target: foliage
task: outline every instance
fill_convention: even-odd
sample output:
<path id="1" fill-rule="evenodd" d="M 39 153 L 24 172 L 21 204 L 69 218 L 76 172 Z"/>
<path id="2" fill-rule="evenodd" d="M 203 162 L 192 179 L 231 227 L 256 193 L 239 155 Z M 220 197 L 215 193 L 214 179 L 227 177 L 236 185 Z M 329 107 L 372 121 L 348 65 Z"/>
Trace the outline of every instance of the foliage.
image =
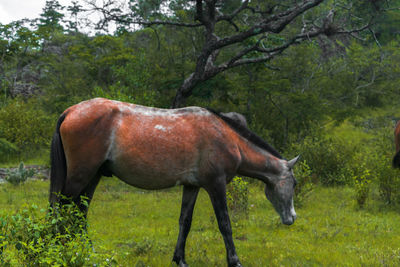
<path id="1" fill-rule="evenodd" d="M 0 138 L 0 160 L 3 159 L 6 159 L 15 156 L 19 151 L 17 147 L 17 146 L 3 138 Z M 7 160 L 3 160 L 5 161 Z"/>
<path id="2" fill-rule="evenodd" d="M 249 207 L 248 200 L 248 182 L 246 182 L 243 178 L 239 177 L 234 177 L 232 181 L 227 186 L 227 199 L 228 207 L 232 212 L 234 216 L 237 215 L 241 215 L 248 216 Z"/>
<path id="3" fill-rule="evenodd" d="M 344 140 L 333 137 L 321 136 L 317 136 L 315 137 L 308 137 L 300 144 L 295 146 L 294 150 L 300 151 L 302 156 L 312 170 L 312 177 L 314 181 L 318 181 L 325 185 L 342 185 L 349 182 L 348 176 L 343 173 L 343 167 L 351 156 L 356 147 L 348 143 Z"/>
<path id="4" fill-rule="evenodd" d="M 25 182 L 27 179 L 33 177 L 34 173 L 35 175 L 35 170 L 31 168 L 32 169 L 28 169 L 24 167 L 24 163 L 22 161 L 19 165 L 19 167 L 14 170 L 7 170 L 5 180 L 10 183 L 14 185 L 18 185 Z"/>
<path id="5" fill-rule="evenodd" d="M 312 193 L 314 189 L 314 185 L 312 181 L 312 171 L 305 160 L 297 164 L 297 165 L 294 169 L 294 174 L 296 181 L 297 179 L 297 184 L 295 188 L 294 196 L 294 200 L 295 206 L 301 207 L 304 203 L 310 196 Z"/>
<path id="6" fill-rule="evenodd" d="M 368 126 L 374 135 L 375 137 L 373 142 L 367 150 L 368 159 L 365 163 L 371 171 L 371 175 L 373 176 L 373 182 L 378 189 L 381 200 L 386 204 L 391 205 L 396 204 L 400 204 L 400 193 L 398 189 L 400 186 L 400 179 L 399 170 L 392 167 L 391 162 L 395 151 L 392 133 L 392 126 L 381 122 L 389 121 L 379 117 L 372 117 L 368 122 Z"/>
<path id="7" fill-rule="evenodd" d="M 400 175 L 398 169 L 391 168 L 390 163 L 391 157 L 383 154 L 384 155 L 376 155 L 374 158 L 375 165 L 374 166 L 374 173 L 376 182 L 379 190 L 380 196 L 384 203 L 391 204 L 395 203 L 400 204 L 400 193 L 398 189 L 400 188 Z"/>
<path id="8" fill-rule="evenodd" d="M 15 144 L 20 150 L 25 149 L 34 150 L 44 146 L 48 146 L 50 142 L 50 138 L 54 130 L 53 125 L 54 121 L 54 117 L 46 114 L 42 109 L 38 108 L 38 103 L 33 100 L 25 101 L 22 99 L 17 98 L 9 102 L 7 105 L 0 109 L 0 138 L 3 138 L 9 142 Z"/>
<path id="9" fill-rule="evenodd" d="M 372 177 L 371 172 L 368 168 L 366 168 L 365 164 L 360 165 L 360 166 L 362 170 L 362 173 L 358 175 L 354 175 L 353 178 L 356 196 L 357 205 L 361 208 L 363 208 L 367 200 L 370 189 L 370 185 L 372 181 Z"/>
<path id="10" fill-rule="evenodd" d="M 67 205 L 64 207 L 57 207 L 57 213 L 53 210 L 47 211 L 43 209 L 39 211 L 37 206 L 33 204 L 12 215 L 2 215 L 0 218 L 0 248 L 1 252 L 0 257 L 2 264 L 15 264 L 27 266 L 114 266 L 116 263 L 110 255 L 97 253 L 93 252 L 91 243 L 84 229 L 86 221 L 73 205 Z M 58 231 L 61 224 L 65 227 L 63 232 Z"/>

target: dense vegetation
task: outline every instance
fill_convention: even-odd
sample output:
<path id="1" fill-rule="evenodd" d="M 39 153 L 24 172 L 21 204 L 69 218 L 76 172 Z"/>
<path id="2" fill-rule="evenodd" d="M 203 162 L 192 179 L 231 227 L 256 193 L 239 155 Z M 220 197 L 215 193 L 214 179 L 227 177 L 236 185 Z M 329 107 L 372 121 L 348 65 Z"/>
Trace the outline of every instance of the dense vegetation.
<path id="1" fill-rule="evenodd" d="M 282 33 L 269 35 L 266 47 L 283 44 L 291 33 L 302 27 L 304 20 L 326 13 L 334 6 L 336 11 L 352 2 L 352 19 L 374 17 L 374 23 L 365 30 L 350 34 L 322 34 L 290 46 L 269 61 L 232 68 L 197 84 L 186 101 L 186 105 L 196 105 L 224 111 L 235 111 L 246 115 L 251 129 L 272 144 L 288 158 L 301 154 L 302 162 L 298 169 L 299 183 L 296 199 L 304 207 L 302 220 L 313 221 L 317 225 L 311 226 L 304 222 L 292 229 L 282 228 L 275 221 L 267 223 L 277 239 L 286 237 L 298 231 L 292 241 L 301 246 L 304 240 L 310 241 L 301 251 L 301 255 L 285 257 L 295 251 L 284 244 L 282 254 L 275 250 L 259 261 L 287 265 L 302 263 L 321 264 L 332 248 L 324 248 L 318 256 L 306 252 L 322 245 L 320 238 L 341 246 L 346 243 L 349 250 L 361 255 L 367 250 L 366 258 L 355 256 L 345 259 L 357 265 L 383 264 L 396 265 L 399 254 L 397 247 L 381 242 L 375 250 L 368 250 L 368 239 L 361 241 L 356 237 L 350 241 L 348 235 L 354 236 L 354 224 L 365 226 L 363 234 L 372 235 L 368 220 L 378 225 L 374 233 L 381 239 L 389 238 L 383 231 L 396 231 L 389 218 L 397 220 L 400 204 L 400 172 L 391 168 L 391 158 L 394 154 L 393 133 L 394 123 L 399 119 L 400 45 L 398 30 L 400 11 L 392 7 L 400 6 L 400 1 L 326 1 L 295 20 Z M 56 0 L 47 1 L 42 13 L 37 20 L 14 22 L 0 26 L 0 166 L 16 165 L 21 161 L 48 165 L 49 146 L 58 116 L 65 108 L 81 101 L 95 97 L 105 97 L 145 105 L 167 108 L 172 105 L 177 90 L 194 70 L 204 37 L 200 29 L 166 25 L 137 26 L 133 29 L 120 22 L 114 32 L 106 32 L 102 29 L 90 34 L 78 27 L 80 9 L 76 2 L 72 7 L 61 7 Z M 157 245 L 151 244 L 148 238 L 133 241 L 107 242 L 103 239 L 106 233 L 94 234 L 94 243 L 101 234 L 101 242 L 117 245 L 123 252 L 115 252 L 120 263 L 123 253 L 132 247 L 136 254 L 128 257 L 140 259 L 149 264 L 159 265 L 172 250 L 175 233 L 174 238 L 162 237 Z M 275 240 L 266 241 L 255 233 L 264 229 L 257 220 L 265 218 L 262 201 L 247 199 L 243 203 L 256 203 L 261 206 L 244 217 L 253 222 L 241 232 L 247 223 L 239 221 L 236 226 L 237 238 L 251 239 L 250 245 L 278 246 Z M 224 261 L 213 257 L 203 243 L 219 238 L 218 232 L 199 231 L 210 226 L 198 226 L 199 243 L 188 250 L 201 251 L 211 262 L 193 258 L 195 253 L 189 253 L 197 264 L 217 265 Z M 151 13 L 157 1 L 138 1 L 136 12 L 143 11 L 142 18 L 159 19 L 166 17 L 186 20 L 193 15 L 190 10 L 175 8 L 176 12 L 167 14 Z M 12 192 L 15 188 L 1 185 L 11 210 L 19 210 L 21 216 L 33 216 L 37 210 L 24 213 Z M 132 190 L 111 185 L 101 188 L 114 198 L 125 205 L 125 198 Z M 248 266 L 255 265 L 251 252 L 260 255 L 264 253 L 259 246 L 240 254 Z M 248 196 L 247 187 L 254 191 L 258 184 L 244 182 L 230 192 Z M 177 198 L 174 192 L 146 194 L 161 203 L 164 199 Z M 317 213 L 313 201 L 335 212 L 331 215 Z M 105 200 L 95 206 L 93 213 L 103 213 L 102 209 L 113 210 Z M 231 10 L 242 1 L 227 1 L 221 10 Z M 223 59 L 229 58 L 239 49 L 235 47 L 220 54 Z M 108 227 L 99 225 L 106 222 L 92 221 L 95 231 Z M 152 245 L 162 249 L 162 257 L 153 259 L 149 256 L 159 253 Z M 240 44 L 250 48 L 257 39 L 249 39 Z M 107 254 L 92 256 L 102 262 L 109 258 Z M 3 229 L 13 214 L 3 215 Z M 342 204 L 353 201 L 364 211 L 355 211 L 354 204 Z M 45 197 L 35 199 L 44 209 Z M 313 220 L 311 213 L 327 217 Z M 110 239 L 127 238 L 116 233 Z M 332 259 L 330 264 L 337 265 L 344 262 Z M 346 217 L 347 226 L 337 223 Z M 40 184 L 38 190 L 44 194 L 44 185 Z M 211 209 L 203 216 L 212 217 Z M 171 220 L 173 226 L 177 219 L 174 214 Z M 381 212 L 389 217 L 378 218 Z M 140 261 L 128 260 L 130 265 Z M 263 1 L 271 5 L 277 1 Z M 220 34 L 226 28 L 218 28 Z M 344 198 L 335 198 L 336 193 Z M 171 226 L 168 231 L 177 230 Z M 391 253 L 385 254 L 386 247 Z M 255 5 L 259 1 L 249 1 Z M 62 248 L 55 246 L 57 252 Z"/>

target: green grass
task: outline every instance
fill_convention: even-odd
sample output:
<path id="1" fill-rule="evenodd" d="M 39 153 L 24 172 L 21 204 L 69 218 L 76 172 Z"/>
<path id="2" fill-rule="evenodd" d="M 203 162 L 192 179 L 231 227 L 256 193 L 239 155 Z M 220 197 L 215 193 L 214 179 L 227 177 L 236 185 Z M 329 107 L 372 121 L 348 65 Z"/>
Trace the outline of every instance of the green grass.
<path id="1" fill-rule="evenodd" d="M 297 211 L 298 218 L 293 226 L 282 225 L 278 216 L 263 194 L 262 188 L 252 183 L 250 187 L 249 198 L 250 210 L 248 219 L 240 218 L 233 222 L 233 232 L 238 254 L 243 266 L 372 266 L 400 266 L 400 218 L 399 209 L 386 207 L 371 199 L 363 210 L 356 208 L 353 189 L 346 187 L 327 188 L 319 186 Z M 124 184 L 115 179 L 104 178 L 96 191 L 89 213 L 89 234 L 96 250 L 105 250 L 114 256 L 120 266 L 174 266 L 171 261 L 178 232 L 178 221 L 180 209 L 181 191 L 179 187 L 164 191 L 142 191 Z M 187 262 L 192 266 L 226 266 L 225 249 L 210 202 L 206 193 L 201 189 L 195 209 L 192 228 L 187 241 L 186 254 Z M 0 185 L 0 204 L 3 212 L 13 213 L 27 205 L 35 204 L 42 208 L 46 208 L 48 193 L 48 182 L 38 181 L 30 181 L 26 184 L 16 187 L 6 184 Z"/>

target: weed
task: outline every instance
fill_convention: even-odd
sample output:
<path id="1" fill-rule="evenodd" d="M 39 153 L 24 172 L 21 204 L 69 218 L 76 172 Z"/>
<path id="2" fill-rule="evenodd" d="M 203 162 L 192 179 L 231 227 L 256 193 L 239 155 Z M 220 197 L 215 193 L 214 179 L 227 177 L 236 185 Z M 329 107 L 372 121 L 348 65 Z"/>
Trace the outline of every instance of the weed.
<path id="1" fill-rule="evenodd" d="M 230 184 L 227 185 L 227 201 L 229 209 L 231 210 L 234 216 L 239 215 L 243 215 L 247 217 L 248 213 L 248 182 L 246 182 L 243 178 L 239 177 L 234 177 Z"/>
<path id="2" fill-rule="evenodd" d="M 362 165 L 362 171 L 360 175 L 357 175 L 353 176 L 354 183 L 357 203 L 360 208 L 363 208 L 368 197 L 369 191 L 370 191 L 371 177 L 371 170 L 367 169 L 365 165 Z"/>
<path id="3" fill-rule="evenodd" d="M 314 185 L 312 182 L 312 172 L 306 161 L 304 159 L 294 170 L 294 174 L 297 181 L 297 184 L 295 188 L 294 197 L 294 201 L 298 207 L 303 206 L 304 202 L 310 195 L 314 189 Z"/>
<path id="4" fill-rule="evenodd" d="M 44 209 L 38 210 L 37 205 L 31 205 L 12 215 L 4 215 L 0 217 L 0 251 L 6 251 L 7 253 L 0 253 L 0 262 L 5 264 L 10 263 L 27 266 L 85 266 L 89 265 L 94 266 L 111 266 L 117 263 L 109 254 L 101 254 L 93 252 L 91 243 L 84 229 L 86 221 L 82 219 L 84 217 L 73 204 L 61 207 L 57 207 L 57 211 L 48 212 Z M 61 224 L 63 231 L 60 231 Z"/>
<path id="5" fill-rule="evenodd" d="M 33 177 L 34 173 L 35 175 L 35 170 L 33 169 L 26 169 L 23 162 L 21 162 L 18 168 L 14 170 L 8 170 L 6 174 L 5 180 L 10 183 L 14 185 L 18 185 L 25 182 L 28 178 Z"/>

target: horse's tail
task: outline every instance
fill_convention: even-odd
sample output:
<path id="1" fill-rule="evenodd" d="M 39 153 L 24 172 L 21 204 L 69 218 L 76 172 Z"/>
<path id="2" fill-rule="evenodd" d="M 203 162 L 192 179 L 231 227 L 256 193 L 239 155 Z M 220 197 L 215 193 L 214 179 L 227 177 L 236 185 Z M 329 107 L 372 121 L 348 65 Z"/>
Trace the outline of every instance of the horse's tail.
<path id="1" fill-rule="evenodd" d="M 60 201 L 60 195 L 63 188 L 64 187 L 67 174 L 67 170 L 65 154 L 61 138 L 60 131 L 60 127 L 66 116 L 66 113 L 63 113 L 58 120 L 55 133 L 54 133 L 51 145 L 51 150 L 50 155 L 51 163 L 50 186 L 50 192 L 49 201 L 51 206 Z"/>
<path id="2" fill-rule="evenodd" d="M 393 158 L 392 164 L 394 168 L 400 168 L 400 151 L 398 151 Z"/>

